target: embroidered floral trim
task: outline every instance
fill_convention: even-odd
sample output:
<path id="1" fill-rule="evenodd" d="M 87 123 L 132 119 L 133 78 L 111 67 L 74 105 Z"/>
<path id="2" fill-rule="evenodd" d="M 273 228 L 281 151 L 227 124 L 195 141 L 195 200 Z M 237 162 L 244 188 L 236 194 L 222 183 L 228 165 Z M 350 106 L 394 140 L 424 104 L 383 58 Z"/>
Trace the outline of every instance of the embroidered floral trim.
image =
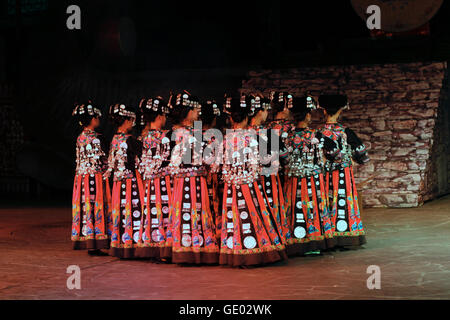
<path id="1" fill-rule="evenodd" d="M 311 176 L 317 174 L 323 170 L 324 166 L 323 158 L 324 152 L 324 138 L 317 138 L 316 131 L 313 129 L 306 128 L 302 130 L 293 131 L 287 140 L 288 148 L 291 151 L 288 157 L 288 163 L 287 167 L 288 171 L 288 176 L 300 177 L 307 176 Z"/>
<path id="2" fill-rule="evenodd" d="M 229 254 L 244 254 L 242 255 L 249 254 L 262 253 L 276 251 L 280 251 L 285 249 L 285 245 L 272 245 L 261 248 L 249 249 L 232 249 L 225 247 L 224 249 L 223 246 L 220 250 L 220 253 Z"/>

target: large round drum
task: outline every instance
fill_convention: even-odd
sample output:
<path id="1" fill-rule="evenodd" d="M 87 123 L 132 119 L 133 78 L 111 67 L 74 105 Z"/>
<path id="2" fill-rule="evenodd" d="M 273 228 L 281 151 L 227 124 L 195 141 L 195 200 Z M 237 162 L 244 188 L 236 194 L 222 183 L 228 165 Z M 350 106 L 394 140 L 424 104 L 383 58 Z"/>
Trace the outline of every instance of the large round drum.
<path id="1" fill-rule="evenodd" d="M 366 12 L 369 5 L 379 5 L 381 12 L 381 30 L 389 32 L 400 32 L 409 31 L 420 27 L 424 25 L 437 13 L 444 0 L 392 0 L 388 1 L 384 0 L 351 0 L 352 5 L 357 14 L 364 20 L 366 21 L 369 15 Z"/>

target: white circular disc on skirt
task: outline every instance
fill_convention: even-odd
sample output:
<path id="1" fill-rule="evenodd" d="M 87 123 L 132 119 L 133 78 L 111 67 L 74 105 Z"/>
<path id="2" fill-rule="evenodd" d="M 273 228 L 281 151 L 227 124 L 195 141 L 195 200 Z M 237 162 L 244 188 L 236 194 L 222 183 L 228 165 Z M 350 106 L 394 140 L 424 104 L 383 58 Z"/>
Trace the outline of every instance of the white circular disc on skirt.
<path id="1" fill-rule="evenodd" d="M 191 245 L 191 236 L 187 234 L 185 234 L 184 236 L 183 234 L 182 241 L 183 246 L 188 247 Z"/>
<path id="2" fill-rule="evenodd" d="M 305 228 L 301 227 L 302 226 L 297 226 L 294 230 L 294 236 L 297 238 L 304 238 L 306 236 L 306 232 Z"/>
<path id="3" fill-rule="evenodd" d="M 336 228 L 337 226 L 338 231 L 344 231 L 346 230 L 348 225 L 346 221 L 344 220 L 339 220 L 337 223 Z"/>
<path id="4" fill-rule="evenodd" d="M 227 240 L 227 247 L 230 249 L 234 248 L 233 247 L 233 238 L 231 235 Z"/>
<path id="5" fill-rule="evenodd" d="M 159 242 L 159 236 L 160 234 L 158 229 L 154 229 L 156 230 L 153 230 L 151 236 L 152 236 L 152 240 L 155 242 Z"/>
<path id="6" fill-rule="evenodd" d="M 255 248 L 257 244 L 256 239 L 252 236 L 246 236 L 248 237 L 244 238 L 244 242 L 243 240 L 244 245 L 247 249 L 251 249 Z"/>

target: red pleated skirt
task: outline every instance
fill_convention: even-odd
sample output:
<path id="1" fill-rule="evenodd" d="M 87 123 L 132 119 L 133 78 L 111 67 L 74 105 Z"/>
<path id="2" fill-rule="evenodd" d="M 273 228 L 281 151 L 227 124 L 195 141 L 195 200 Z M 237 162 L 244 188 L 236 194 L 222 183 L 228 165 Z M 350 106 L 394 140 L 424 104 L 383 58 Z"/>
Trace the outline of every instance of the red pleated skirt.
<path id="1" fill-rule="evenodd" d="M 136 249 L 141 237 L 140 232 L 141 222 L 143 213 L 144 193 L 144 186 L 140 175 L 137 171 L 135 176 L 117 181 L 113 182 L 111 205 L 112 209 L 112 227 L 110 255 L 122 258 L 132 258 L 137 257 L 136 253 Z"/>
<path id="2" fill-rule="evenodd" d="M 329 199 L 329 212 L 334 237 L 338 246 L 358 246 L 366 243 L 364 227 L 360 218 L 360 212 L 358 202 L 358 196 L 353 173 L 353 169 L 351 165 L 344 165 L 326 174 L 326 193 Z"/>
<path id="3" fill-rule="evenodd" d="M 261 182 L 263 186 L 264 198 L 270 213 L 273 222 L 276 226 L 277 231 L 281 241 L 285 245 L 287 245 L 291 235 L 288 218 L 287 217 L 288 211 L 287 202 L 284 195 L 283 186 L 281 182 L 278 174 L 273 174 L 268 177 L 264 175 L 261 176 Z M 287 251 L 289 251 L 287 247 Z"/>
<path id="4" fill-rule="evenodd" d="M 224 187 L 222 217 L 221 243 L 220 254 L 220 264 L 233 266 L 256 265 L 270 263 L 286 259 L 287 257 L 283 243 L 278 233 L 276 224 L 273 221 L 270 211 L 266 205 L 264 199 L 264 191 L 261 180 L 256 180 L 252 183 L 238 185 L 225 183 Z"/>
<path id="5" fill-rule="evenodd" d="M 210 205 L 206 180 L 205 176 L 188 176 L 186 177 L 175 177 L 173 184 L 173 195 L 171 208 L 170 227 L 172 231 L 172 262 L 177 263 L 213 264 L 219 262 L 219 248 L 216 236 L 215 227 Z"/>
<path id="6" fill-rule="evenodd" d="M 101 172 L 96 174 L 76 175 L 74 181 L 72 201 L 72 232 L 71 237 L 74 249 L 108 249 L 110 245 L 110 236 L 111 232 L 110 228 L 111 220 L 108 203 L 109 195 L 108 187 L 103 181 Z"/>
<path id="7" fill-rule="evenodd" d="M 310 251 L 322 250 L 330 248 L 334 246 L 333 232 L 328 209 L 324 177 L 323 173 L 318 173 L 307 177 L 291 177 L 287 179 L 287 193 L 289 212 L 289 223 L 291 230 L 292 238 L 290 239 L 291 247 L 289 254 L 296 255 L 301 255 Z"/>
<path id="8" fill-rule="evenodd" d="M 136 251 L 136 256 L 144 258 L 171 258 L 171 253 L 172 233 L 170 228 L 170 213 L 169 215 L 172 194 L 172 190 L 170 176 L 164 175 L 165 176 L 152 178 L 143 182 L 145 193 L 143 214 L 141 217 L 139 240 Z"/>
<path id="9" fill-rule="evenodd" d="M 216 229 L 216 236 L 218 241 L 220 242 L 221 221 L 220 198 L 221 190 L 220 190 L 222 186 L 219 182 L 219 178 L 217 173 L 208 172 L 207 178 L 207 182 L 209 197 L 213 219 Z"/>

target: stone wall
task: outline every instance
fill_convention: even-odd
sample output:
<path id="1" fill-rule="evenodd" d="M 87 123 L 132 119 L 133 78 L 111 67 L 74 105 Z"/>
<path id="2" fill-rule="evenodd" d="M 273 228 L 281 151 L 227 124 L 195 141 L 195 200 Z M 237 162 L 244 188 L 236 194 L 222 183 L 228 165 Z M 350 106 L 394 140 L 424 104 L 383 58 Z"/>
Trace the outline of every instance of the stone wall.
<path id="1" fill-rule="evenodd" d="M 307 90 L 312 94 L 344 92 L 348 95 L 352 110 L 343 112 L 341 123 L 352 128 L 367 145 L 371 160 L 367 165 L 355 167 L 356 180 L 361 186 L 360 192 L 365 206 L 372 207 L 386 206 L 393 207 L 411 207 L 420 205 L 425 201 L 449 192 L 450 174 L 449 138 L 448 87 L 446 62 L 420 63 L 319 67 L 278 70 L 261 70 L 249 72 L 242 84 L 242 92 L 258 92 L 267 94 L 272 90 L 280 90 L 287 91 L 295 95 L 303 95 Z M 323 121 L 317 112 L 313 115 L 316 125 Z"/>

